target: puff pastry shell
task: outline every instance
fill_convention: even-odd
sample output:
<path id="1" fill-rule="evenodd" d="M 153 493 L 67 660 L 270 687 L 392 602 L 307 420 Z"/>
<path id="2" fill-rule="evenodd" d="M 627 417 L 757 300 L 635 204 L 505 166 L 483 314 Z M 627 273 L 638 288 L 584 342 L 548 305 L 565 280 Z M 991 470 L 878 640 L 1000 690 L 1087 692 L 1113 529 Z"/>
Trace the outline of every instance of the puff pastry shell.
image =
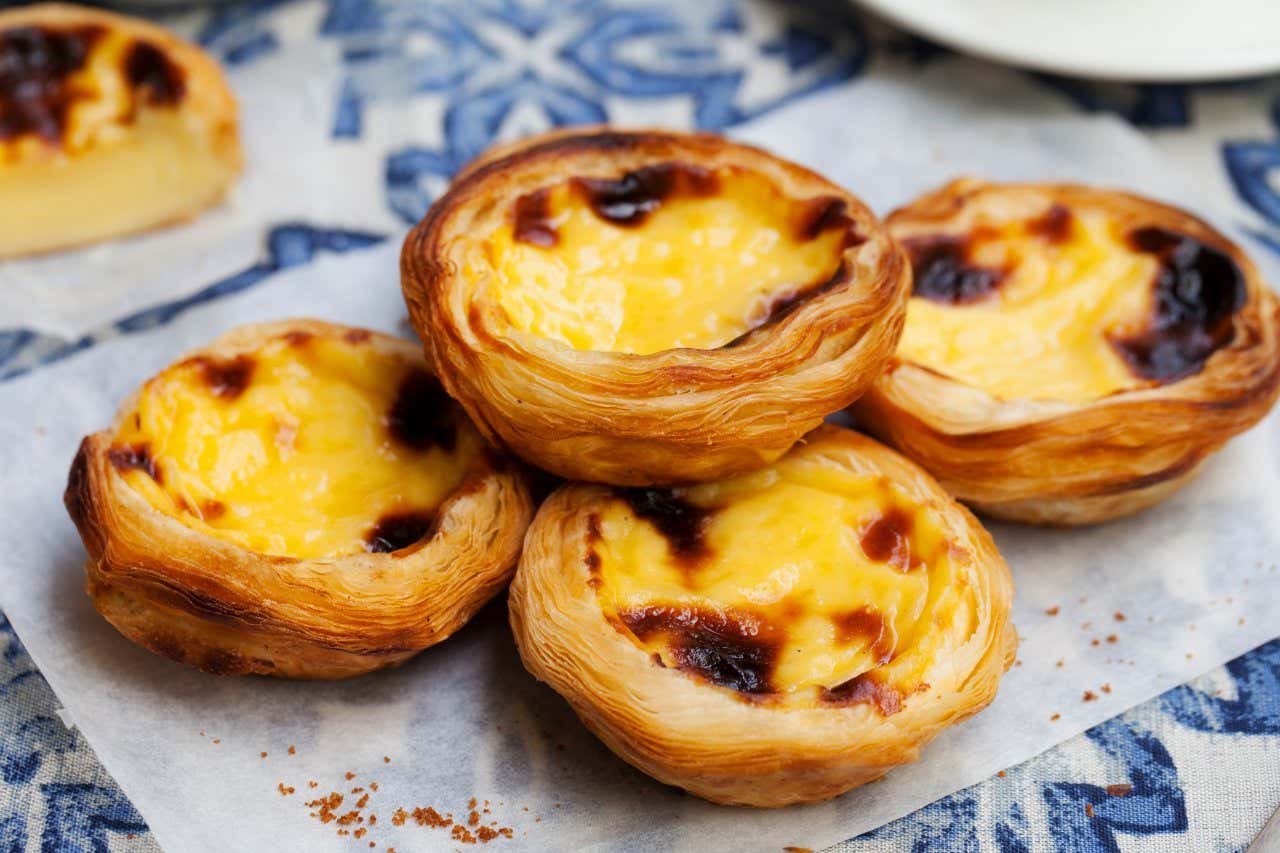
<path id="1" fill-rule="evenodd" d="M 255 673 L 298 678 L 341 678 L 400 663 L 455 631 L 509 581 L 533 507 L 521 473 L 483 445 L 461 411 L 443 396 L 415 395 L 403 418 L 427 431 L 449 423 L 458 443 L 480 448 L 467 459 L 456 485 L 437 506 L 429 527 L 391 532 L 364 552 L 302 558 L 256 551 L 190 520 L 186 512 L 164 511 L 125 479 L 141 467 L 160 485 L 177 479 L 176 462 L 120 442 L 146 386 L 122 407 L 113 428 L 85 437 L 71 468 L 65 502 L 88 551 L 87 590 L 99 612 L 130 640 L 166 657 L 217 674 Z M 238 328 L 161 374 L 154 382 L 187 365 L 216 366 L 208 372 L 211 394 L 232 397 L 240 383 L 257 381 L 243 367 L 266 348 L 284 339 L 290 346 L 313 347 L 318 339 L 374 349 L 361 363 L 397 367 L 428 379 L 417 345 L 387 336 L 316 321 L 296 320 Z M 278 503 L 254 512 L 281 511 L 282 524 L 296 518 L 305 496 L 289 494 L 287 469 Z M 323 413 L 355 424 L 353 436 L 382 429 L 358 408 Z M 304 424 L 281 427 L 287 440 L 322 445 L 328 434 L 312 436 Z M 376 515 L 369 493 L 334 495 Z"/>
<path id="2" fill-rule="evenodd" d="M 917 758 L 920 749 L 943 728 L 986 707 L 1013 658 L 1017 637 L 1009 620 L 1012 586 L 1007 568 L 982 525 L 917 466 L 868 438 L 841 428 L 823 425 L 768 469 L 730 481 L 680 489 L 617 489 L 572 483 L 551 494 L 534 520 L 509 597 L 512 628 L 525 666 L 564 697 L 591 731 L 619 756 L 654 778 L 715 802 L 769 807 L 831 798 Z M 646 549 L 660 530 L 667 538 L 668 555 Z M 838 515 L 861 526 L 825 525 Z M 830 501 L 813 496 L 829 488 Z"/>
<path id="3" fill-rule="evenodd" d="M 873 214 L 853 196 L 813 173 L 762 151 L 712 135 L 581 129 L 534 138 L 496 150 L 465 170 L 404 242 L 401 281 L 412 319 L 444 387 L 465 407 L 484 434 L 541 467 L 564 477 L 619 484 L 642 485 L 705 480 L 755 468 L 779 456 L 827 415 L 855 399 L 879 373 L 900 332 L 909 276 L 905 258 Z M 574 182 L 612 186 L 628 209 L 644 214 L 662 197 L 629 198 L 630 187 L 663 169 L 684 171 L 699 193 L 716 195 L 698 182 L 733 184 L 735 174 L 769 186 L 778 197 L 772 208 L 809 210 L 808 229 L 826 234 L 838 223 L 848 238 L 832 252 L 833 276 L 824 282 L 794 282 L 765 296 L 773 307 L 755 317 L 735 340 L 638 352 L 591 350 L 512 328 L 490 297 L 502 289 L 483 236 L 509 226 L 515 206 L 549 188 Z M 709 249 L 674 242 L 673 257 L 690 264 Z M 643 243 L 647 221 L 638 214 L 628 225 Z M 685 293 L 700 284 L 685 275 Z M 637 312 L 663 310 L 643 302 Z"/>
<path id="4" fill-rule="evenodd" d="M 1045 399 L 999 395 L 948 373 L 948 364 L 920 364 L 905 352 L 913 335 L 942 334 L 927 323 L 913 330 L 910 314 L 903 346 L 870 392 L 852 407 L 860 424 L 928 469 L 952 494 L 992 517 L 1042 524 L 1071 525 L 1099 522 L 1136 512 L 1163 499 L 1190 478 L 1203 460 L 1231 437 L 1253 425 L 1272 407 L 1280 387 L 1280 303 L 1241 249 L 1208 224 L 1180 210 L 1127 193 L 1072 185 L 994 185 L 968 179 L 954 182 L 892 214 L 888 220 L 895 237 L 904 242 L 950 240 L 958 245 L 983 229 L 998 229 L 1021 219 L 1032 230 L 1046 230 L 1047 243 L 1070 239 L 1071 218 L 1105 221 L 1113 237 L 1159 260 L 1155 269 L 1115 299 L 1142 299 L 1142 315 L 1112 328 L 1088 328 L 1098 357 L 1123 365 L 1122 353 L 1137 367 L 1127 379 L 1117 372 L 1110 391 L 1089 398 Z M 1025 384 L 1056 381 L 1062 376 L 1039 373 L 1036 356 L 1006 358 L 1008 377 Z M 952 269 L 950 281 L 976 285 L 983 278 Z M 1081 316 L 1094 316 L 1100 305 L 1091 297 L 1082 303 Z M 1033 241 L 1018 248 L 1033 257 L 1021 265 L 1041 262 Z M 1113 247 L 1101 263 L 1124 260 Z M 957 318 L 973 306 L 949 308 Z M 925 274 L 916 269 L 917 289 Z M 1078 366 L 1064 361 L 1063 373 Z"/>
<path id="5" fill-rule="evenodd" d="M 201 49 L 146 21 L 80 5 L 45 3 L 0 10 L 0 258 L 76 246 L 188 219 L 222 199 L 242 167 L 236 104 L 219 65 Z"/>

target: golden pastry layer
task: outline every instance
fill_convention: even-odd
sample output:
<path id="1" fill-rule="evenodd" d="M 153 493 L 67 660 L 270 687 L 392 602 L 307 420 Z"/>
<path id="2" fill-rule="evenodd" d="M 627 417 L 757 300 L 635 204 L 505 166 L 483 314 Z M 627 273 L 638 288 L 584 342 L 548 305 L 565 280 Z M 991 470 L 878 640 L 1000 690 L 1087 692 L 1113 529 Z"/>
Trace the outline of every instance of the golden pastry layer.
<path id="1" fill-rule="evenodd" d="M 145 21 L 85 7 L 60 4 L 37 4 L 0 11 L 0 258 L 74 246 L 147 229 L 187 218 L 222 199 L 241 168 L 235 102 L 218 65 L 200 49 Z"/>
<path id="2" fill-rule="evenodd" d="M 899 335 L 908 282 L 905 258 L 873 215 L 854 197 L 807 170 L 761 151 L 708 135 L 578 129 L 539 137 L 493 151 L 464 171 L 405 241 L 401 277 L 410 312 L 440 378 L 486 433 L 531 461 L 562 476 L 634 486 L 705 480 L 760 467 L 780 455 L 825 416 L 858 396 L 874 377 Z"/>
<path id="3" fill-rule="evenodd" d="M 493 453 L 427 370 L 415 345 L 382 335 L 310 320 L 243 327 L 159 373 L 123 405 L 111 430 L 86 437 L 71 471 L 66 503 L 89 549 L 88 590 L 100 612 L 130 639 L 174 659 L 217 673 L 251 672 L 300 677 L 341 677 L 400 662 L 458 628 L 509 579 L 532 508 L 522 477 Z"/>
<path id="4" fill-rule="evenodd" d="M 674 489 L 566 485 L 549 498 L 534 521 L 509 598 L 513 629 L 527 669 L 567 698 L 587 726 L 621 757 L 658 779 L 717 802 L 769 806 L 828 799 L 916 758 L 921 747 L 944 727 L 987 706 L 1012 659 L 1017 637 L 1009 621 L 1012 581 L 988 534 L 923 471 L 883 446 L 849 430 L 823 425 L 772 466 L 730 479 Z"/>
<path id="5" fill-rule="evenodd" d="M 1141 509 L 1163 498 L 1191 475 L 1203 458 L 1266 414 L 1280 387 L 1280 305 L 1243 252 L 1209 225 L 1183 212 L 1127 193 L 1069 185 L 992 185 L 964 179 L 922 198 L 889 217 L 890 228 L 911 257 L 915 282 L 902 341 L 890 367 L 855 409 L 866 426 L 925 466 L 954 494 L 996 517 L 1043 523 L 1074 524 L 1101 521 Z"/>

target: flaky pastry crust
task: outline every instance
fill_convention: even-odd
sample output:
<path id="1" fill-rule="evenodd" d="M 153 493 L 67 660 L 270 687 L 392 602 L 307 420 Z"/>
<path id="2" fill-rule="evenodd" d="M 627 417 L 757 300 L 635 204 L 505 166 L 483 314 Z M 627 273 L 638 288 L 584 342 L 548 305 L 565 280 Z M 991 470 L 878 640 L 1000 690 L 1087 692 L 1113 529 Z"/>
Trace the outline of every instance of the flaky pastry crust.
<path id="1" fill-rule="evenodd" d="M 1230 259 L 1243 279 L 1244 304 L 1230 316 L 1227 340 L 1187 375 L 1147 382 L 1078 404 L 1059 400 L 1000 399 L 983 390 L 896 355 L 874 387 L 853 406 L 858 423 L 929 470 L 949 492 L 991 517 L 1046 525 L 1076 525 L 1100 522 L 1134 513 L 1159 502 L 1191 478 L 1205 458 L 1267 414 L 1280 390 L 1280 304 L 1244 251 L 1207 223 L 1180 210 L 1128 193 L 1075 185 L 996 185 L 963 178 L 894 212 L 887 220 L 897 240 L 940 234 L 964 235 L 970 217 L 987 213 L 999 218 L 1004 210 L 1102 210 L 1124 229 L 1151 228 L 1190 238 Z"/>
<path id="2" fill-rule="evenodd" d="M 564 477 L 619 484 L 644 485 L 706 480 L 756 468 L 778 457 L 827 415 L 856 399 L 878 374 L 900 333 L 909 277 L 907 261 L 874 215 L 856 198 L 812 172 L 762 151 L 707 134 L 581 129 L 534 138 L 498 149 L 467 169 L 406 238 L 402 256 L 402 283 L 411 318 L 446 389 L 465 407 L 484 434 L 541 467 Z M 724 347 L 712 349 L 678 348 L 642 354 L 581 350 L 527 333 L 500 330 L 498 312 L 473 298 L 478 284 L 462 273 L 476 256 L 473 237 L 501 226 L 518 197 L 580 176 L 614 178 L 636 169 L 671 163 L 702 168 L 741 167 L 766 176 L 791 199 L 831 198 L 849 220 L 856 239 L 842 251 L 838 277 Z"/>
<path id="3" fill-rule="evenodd" d="M 411 546 L 388 553 L 361 553 L 331 558 L 301 559 L 259 553 L 196 529 L 157 509 L 126 481 L 109 456 L 112 441 L 133 405 L 127 399 L 113 428 L 85 437 L 71 467 L 65 502 L 88 551 L 87 590 L 99 612 L 125 636 L 155 653 L 215 674 L 262 674 L 298 678 L 337 679 L 395 665 L 451 635 L 510 580 L 533 505 L 522 473 L 491 450 L 480 454 L 459 485 L 437 510 L 432 532 Z M 225 359 L 252 352 L 266 340 L 284 335 L 339 336 L 354 332 L 379 352 L 412 365 L 422 364 L 418 346 L 399 339 L 309 319 L 239 327 L 191 356 Z"/>
<path id="4" fill-rule="evenodd" d="M 922 747 L 945 727 L 978 712 L 993 700 L 1001 675 L 1011 666 L 1018 641 L 1009 617 L 1013 588 L 1008 569 L 982 525 L 917 465 L 858 433 L 824 424 L 782 458 L 844 473 L 885 477 L 917 504 L 938 513 L 958 573 L 946 591 L 930 590 L 929 596 L 960 595 L 973 614 L 971 619 L 925 611 L 918 622 L 920 634 L 895 648 L 886 668 L 870 670 L 871 679 L 900 665 L 922 675 L 889 703 L 873 698 L 845 704 L 824 704 L 814 692 L 747 695 L 674 666 L 664 666 L 603 611 L 598 592 L 600 517 L 617 493 L 603 486 L 577 483 L 559 488 L 542 506 L 531 528 L 509 598 L 511 625 L 525 668 L 564 697 L 589 729 L 620 757 L 658 780 L 717 803 L 772 807 L 827 799 L 874 780 L 896 766 L 916 760 Z M 917 643 L 950 637 L 936 660 Z M 874 694 L 877 686 L 856 678 Z"/>
<path id="5" fill-rule="evenodd" d="M 5 207 L 21 208 L 13 219 L 0 214 L 0 258 L 62 249 L 181 222 L 222 200 L 243 167 L 236 102 L 219 64 L 201 48 L 146 20 L 90 7 L 61 3 L 41 3 L 0 10 L 0 195 Z M 111 157 L 143 138 L 155 144 L 133 158 Z M 52 211 L 30 211 L 31 196 L 42 192 Z M 79 194 L 77 183 L 88 185 Z"/>

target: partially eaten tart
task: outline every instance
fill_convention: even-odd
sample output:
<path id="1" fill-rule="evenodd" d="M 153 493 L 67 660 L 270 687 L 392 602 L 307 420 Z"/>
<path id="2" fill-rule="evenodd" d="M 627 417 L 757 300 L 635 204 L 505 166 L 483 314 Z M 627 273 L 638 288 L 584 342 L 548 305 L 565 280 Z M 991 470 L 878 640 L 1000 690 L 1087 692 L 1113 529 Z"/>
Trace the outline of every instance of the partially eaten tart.
<path id="1" fill-rule="evenodd" d="M 65 502 L 88 550 L 88 592 L 98 609 L 124 636 L 157 653 L 213 673 L 336 679 L 395 664 L 452 634 L 510 579 L 533 508 L 521 473 L 494 453 L 426 369 L 417 345 L 383 335 L 309 320 L 240 327 L 161 372 L 124 403 L 111 429 L 85 437 L 71 470 Z"/>
<path id="2" fill-rule="evenodd" d="M 961 179 L 890 215 L 890 228 L 913 260 L 914 290 L 901 343 L 887 371 L 853 408 L 861 424 L 932 472 L 951 493 L 991 516 L 1020 521 L 1064 525 L 1098 522 L 1140 510 L 1160 500 L 1186 481 L 1210 453 L 1264 416 L 1280 390 L 1280 303 L 1240 248 L 1206 223 L 1182 211 L 1128 193 L 1070 185 L 997 185 Z"/>
<path id="3" fill-rule="evenodd" d="M 556 475 L 630 486 L 706 480 L 752 469 L 775 459 L 827 415 L 858 397 L 880 371 L 899 334 L 909 281 L 906 260 L 875 216 L 849 193 L 793 163 L 713 135 L 578 129 L 535 138 L 499 149 L 467 169 L 405 240 L 401 280 L 412 320 L 443 383 L 487 435 Z"/>
<path id="4" fill-rule="evenodd" d="M 509 597 L 512 626 L 525 666 L 567 699 L 586 725 L 619 756 L 659 780 L 720 803 L 772 806 L 829 799 L 914 759 L 936 733 L 988 705 L 1013 658 L 1017 637 L 1010 621 L 1011 577 L 986 530 L 919 467 L 867 437 L 838 427 L 823 425 L 768 468 L 716 482 L 669 489 L 570 484 L 553 493 L 535 517 Z"/>
<path id="5" fill-rule="evenodd" d="M 60 4 L 37 4 L 0 11 L 0 258 L 77 246 L 186 219 L 223 198 L 241 168 L 235 101 L 216 62 L 197 47 L 146 21 L 86 7 Z"/>

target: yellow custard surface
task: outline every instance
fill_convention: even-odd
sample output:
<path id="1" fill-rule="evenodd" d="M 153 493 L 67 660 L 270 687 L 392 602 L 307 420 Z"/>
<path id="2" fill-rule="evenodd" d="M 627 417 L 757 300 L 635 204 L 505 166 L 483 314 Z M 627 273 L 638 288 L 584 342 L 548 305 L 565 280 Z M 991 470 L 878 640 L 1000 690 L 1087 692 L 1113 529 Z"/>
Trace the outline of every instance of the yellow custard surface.
<path id="1" fill-rule="evenodd" d="M 753 694 L 785 694 L 806 702 L 866 674 L 904 694 L 919 689 L 928 666 L 975 631 L 978 619 L 965 583 L 957 583 L 957 554 L 933 508 L 917 504 L 886 478 L 808 463 L 792 455 L 762 471 L 729 480 L 658 494 L 681 503 L 683 518 L 704 510 L 699 543 L 691 546 L 688 537 L 663 535 L 663 522 L 644 509 L 653 492 L 625 491 L 600 514 L 594 582 L 605 617 L 668 667 L 689 671 L 710 682 Z"/>
<path id="2" fill-rule="evenodd" d="M 1072 209 L 1069 230 L 1062 241 L 1047 240 L 1026 222 L 1012 222 L 977 230 L 969 236 L 968 262 L 990 269 L 1007 269 L 1006 279 L 988 297 L 966 304 L 953 305 L 912 297 L 898 353 L 903 360 L 920 364 L 1005 400 L 1030 399 L 1081 403 L 1148 384 L 1129 369 L 1107 339 L 1107 333 L 1139 328 L 1151 311 L 1158 261 L 1154 256 L 1135 251 L 1127 244 L 1125 231 L 1102 211 Z"/>
<path id="3" fill-rule="evenodd" d="M 428 518 L 458 486 L 482 447 L 481 440 L 420 366 L 376 350 L 366 339 L 286 334 L 234 359 L 214 360 L 199 356 L 172 366 L 145 384 L 132 411 L 124 417 L 109 454 L 125 480 L 154 506 L 192 528 L 259 553 L 304 559 L 341 557 L 373 549 L 370 536 L 382 519 L 402 517 Z M 417 430 L 406 443 L 406 430 Z"/>
<path id="4" fill-rule="evenodd" d="M 812 212 L 811 200 L 791 200 L 765 175 L 730 166 L 713 173 L 715 189 L 708 194 L 675 191 L 637 223 L 620 225 L 597 214 L 580 185 L 570 181 L 545 190 L 546 224 L 555 232 L 554 245 L 539 245 L 516 239 L 516 217 L 487 238 L 484 256 L 491 278 L 471 269 L 468 277 L 488 281 L 483 298 L 499 308 L 510 328 L 582 350 L 645 354 L 676 348 L 716 349 L 765 321 L 777 302 L 827 282 L 839 268 L 848 228 L 827 228 L 812 236 L 804 234 L 805 217 Z"/>

